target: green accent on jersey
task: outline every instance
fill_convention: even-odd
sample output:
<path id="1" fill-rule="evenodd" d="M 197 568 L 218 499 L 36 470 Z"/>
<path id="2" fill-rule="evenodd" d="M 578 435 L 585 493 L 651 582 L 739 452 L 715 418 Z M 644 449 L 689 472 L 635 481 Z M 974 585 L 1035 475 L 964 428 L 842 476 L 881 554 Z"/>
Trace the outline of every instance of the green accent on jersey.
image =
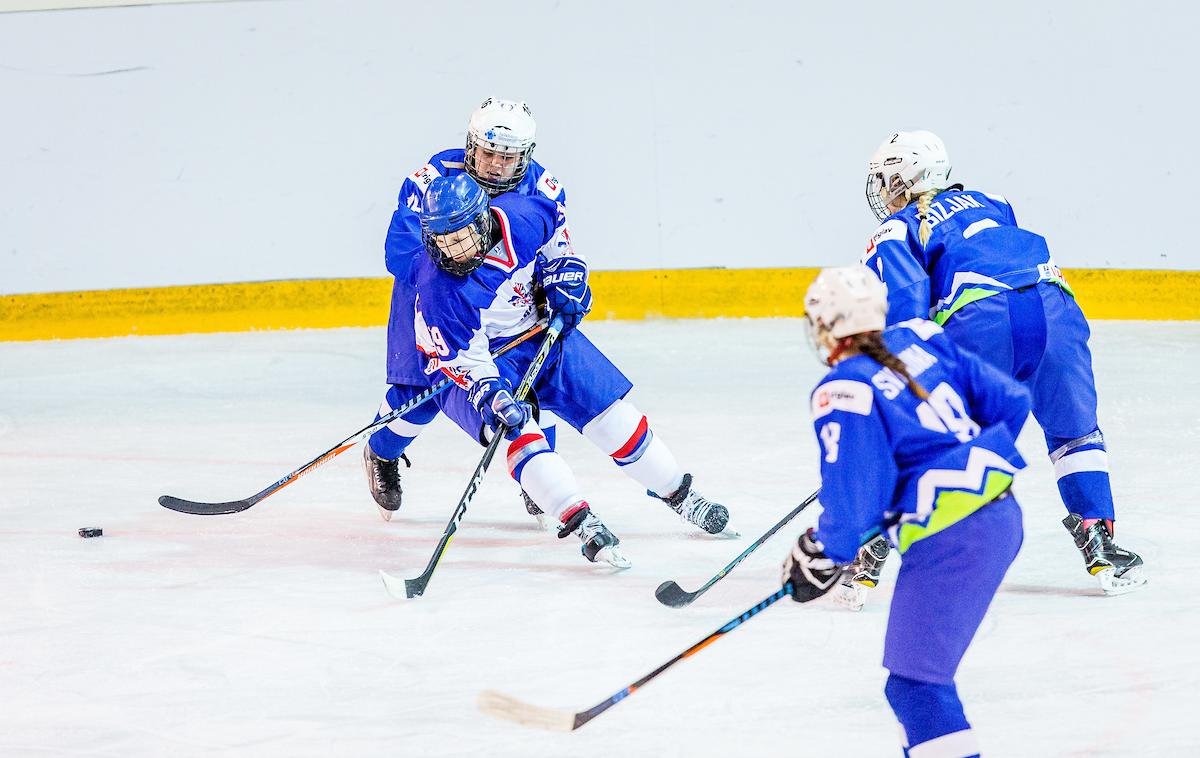
<path id="1" fill-rule="evenodd" d="M 951 305 L 933 315 L 932 320 L 941 327 L 953 314 L 968 304 L 1011 290 L 996 290 L 980 288 L 967 288 L 960 291 L 958 296 Z M 1077 296 L 1062 277 L 1052 277 L 1041 280 L 1037 283 L 1052 283 L 1058 286 L 1073 298 Z"/>
<path id="2" fill-rule="evenodd" d="M 958 296 L 951 305 L 935 314 L 932 320 L 939 325 L 943 325 L 953 314 L 968 304 L 999 294 L 1009 290 L 999 290 L 979 288 L 967 288 L 960 291 Z"/>
<path id="3" fill-rule="evenodd" d="M 1011 486 L 1014 478 L 1010 473 L 991 469 L 986 475 L 985 485 L 982 494 L 958 490 L 950 490 L 940 493 L 935 502 L 935 507 L 927 523 L 923 525 L 912 523 L 901 524 L 898 531 L 898 550 L 902 554 L 915 542 L 937 533 L 960 521 L 993 500 Z"/>

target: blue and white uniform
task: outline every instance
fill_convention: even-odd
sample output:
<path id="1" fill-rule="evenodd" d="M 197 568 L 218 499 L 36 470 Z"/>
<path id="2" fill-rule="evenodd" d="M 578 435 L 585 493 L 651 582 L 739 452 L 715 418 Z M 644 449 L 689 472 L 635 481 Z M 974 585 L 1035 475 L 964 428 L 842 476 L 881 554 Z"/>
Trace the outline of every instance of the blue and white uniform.
<path id="1" fill-rule="evenodd" d="M 906 735 L 906 754 L 968 756 L 979 752 L 953 682 L 958 666 L 1022 540 L 1021 511 L 1009 490 L 1016 472 L 1025 466 L 1014 442 L 1030 410 L 1029 394 L 1016 382 L 952 342 L 934 322 L 914 318 L 884 330 L 882 340 L 930 395 L 921 402 L 898 375 L 861 353 L 838 362 L 811 394 L 812 414 L 820 451 L 822 513 L 815 534 L 827 556 L 838 564 L 849 564 L 866 538 L 882 530 L 903 557 L 892 601 L 883 662 L 890 674 L 885 692 Z"/>
<path id="2" fill-rule="evenodd" d="M 928 318 L 939 323 L 956 342 L 1022 383 L 1032 394 L 1032 412 L 1043 429 L 1066 509 L 1085 518 L 1114 519 L 1105 442 L 1098 426 L 1096 391 L 1088 344 L 1089 327 L 1042 236 L 1019 227 L 1009 202 L 997 195 L 953 188 L 938 194 L 928 210 L 932 232 L 927 245 L 920 244 L 917 202 L 886 218 L 871 237 L 862 260 L 888 287 L 889 325 L 914 318 Z"/>
<path id="3" fill-rule="evenodd" d="M 447 272 L 425 254 L 415 261 L 413 278 L 416 288 L 416 343 L 424 358 L 426 375 L 445 374 L 459 386 L 439 396 L 439 406 L 471 436 L 478 437 L 484 421 L 467 399 L 468 390 L 479 380 L 502 376 L 515 388 L 538 349 L 538 340 L 529 340 L 495 359 L 490 353 L 535 324 L 539 315 L 533 299 L 534 284 L 543 266 L 562 256 L 578 258 L 562 233 L 561 206 L 543 195 L 523 196 L 507 193 L 492 199 L 489 210 L 499 237 L 478 268 L 465 276 Z M 579 329 L 572 329 L 557 340 L 532 387 L 540 409 L 554 413 L 608 454 L 622 470 L 652 492 L 675 493 L 685 476 L 666 446 L 655 436 L 644 416 L 623 399 L 633 385 Z M 506 449 L 510 474 L 547 514 L 563 521 L 585 503 L 573 475 L 534 422 L 529 421 Z"/>
<path id="4" fill-rule="evenodd" d="M 421 237 L 420 212 L 421 200 L 430 183 L 438 176 L 446 177 L 464 173 L 464 149 L 458 148 L 438 152 L 423 166 L 407 178 L 402 185 L 385 241 L 385 264 L 394 278 L 387 334 L 387 381 L 391 386 L 376 418 L 406 402 L 429 386 L 429 377 L 424 373 L 425 362 L 414 346 L 415 281 L 416 261 L 427 258 Z M 379 457 L 391 460 L 398 458 L 422 429 L 436 417 L 438 406 L 428 402 L 373 434 L 368 443 Z M 526 196 L 538 195 L 552 201 L 558 210 L 557 242 L 569 242 L 569 232 L 565 216 L 566 193 L 558 179 L 533 160 L 520 183 L 510 192 Z M 553 445 L 553 424 L 548 424 L 546 432 Z"/>

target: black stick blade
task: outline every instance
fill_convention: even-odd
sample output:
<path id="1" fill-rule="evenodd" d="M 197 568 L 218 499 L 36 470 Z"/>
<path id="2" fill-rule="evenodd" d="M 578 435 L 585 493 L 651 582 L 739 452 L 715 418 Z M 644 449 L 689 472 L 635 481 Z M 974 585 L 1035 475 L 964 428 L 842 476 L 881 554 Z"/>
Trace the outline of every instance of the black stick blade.
<path id="1" fill-rule="evenodd" d="M 656 590 L 655 595 L 656 599 L 661 603 L 670 607 L 676 608 L 683 607 L 691 603 L 699 594 L 684 591 L 675 581 L 670 580 L 662 583 Z"/>
<path id="2" fill-rule="evenodd" d="M 197 515 L 217 515 L 237 513 L 246 510 L 254 504 L 254 500 L 246 499 L 235 501 L 216 503 L 208 503 L 191 501 L 171 496 L 165 495 L 157 499 L 160 505 L 171 510 L 183 513 Z"/>

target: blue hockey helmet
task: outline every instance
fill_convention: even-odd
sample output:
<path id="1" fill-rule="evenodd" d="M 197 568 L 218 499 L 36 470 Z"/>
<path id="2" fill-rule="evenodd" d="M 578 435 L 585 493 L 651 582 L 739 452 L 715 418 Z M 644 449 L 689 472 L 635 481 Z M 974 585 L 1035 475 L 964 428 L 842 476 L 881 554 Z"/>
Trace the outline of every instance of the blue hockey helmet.
<path id="1" fill-rule="evenodd" d="M 455 274 L 466 275 L 481 265 L 491 238 L 491 220 L 489 210 L 489 196 L 470 175 L 463 173 L 448 177 L 438 177 L 431 182 L 423 197 L 420 215 L 422 238 L 426 251 L 440 268 Z"/>

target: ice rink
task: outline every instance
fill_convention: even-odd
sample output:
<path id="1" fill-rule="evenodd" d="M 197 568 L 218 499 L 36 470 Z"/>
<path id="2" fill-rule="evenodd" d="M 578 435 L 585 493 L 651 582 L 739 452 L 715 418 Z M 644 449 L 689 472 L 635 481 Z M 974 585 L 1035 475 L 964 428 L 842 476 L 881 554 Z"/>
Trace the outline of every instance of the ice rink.
<path id="1" fill-rule="evenodd" d="M 392 523 L 382 522 L 367 491 L 358 448 L 242 514 L 202 517 L 170 512 L 155 503 L 161 493 L 208 501 L 248 497 L 368 422 L 383 395 L 383 329 L 356 329 L 0 344 L 0 756 L 898 756 L 897 728 L 883 695 L 882 642 L 895 555 L 866 610 L 857 615 L 823 604 L 779 603 L 573 734 L 543 733 L 484 716 L 474 706 L 479 690 L 493 687 L 539 705 L 578 711 L 602 701 L 775 590 L 788 544 L 818 515 L 811 508 L 692 606 L 670 610 L 652 592 L 666 578 L 694 590 L 817 486 L 817 455 L 807 414 L 807 395 L 822 371 L 795 320 L 595 322 L 584 329 L 636 382 L 633 398 L 707 495 L 729 504 L 741 541 L 703 537 L 623 476 L 609 459 L 564 426 L 559 446 L 635 566 L 622 574 L 586 563 L 572 539 L 538 531 L 498 460 L 423 598 L 401 602 L 386 595 L 376 570 L 414 577 L 424 566 L 483 450 L 441 419 L 410 450 L 414 466 L 404 474 L 405 504 Z M 1138 594 L 1102 597 L 1059 521 L 1064 516 L 1039 430 L 1030 422 L 1020 442 L 1030 464 L 1015 488 L 1025 512 L 1026 542 L 959 672 L 959 690 L 987 756 L 1175 756 L 1200 754 L 1200 733 L 1190 721 L 1200 697 L 1200 556 L 1194 473 L 1200 468 L 1200 323 L 1099 322 L 1093 325 L 1102 425 L 1109 441 L 1120 543 L 1144 555 L 1151 583 Z M 103 527 L 103 538 L 80 539 L 79 527 Z"/>

